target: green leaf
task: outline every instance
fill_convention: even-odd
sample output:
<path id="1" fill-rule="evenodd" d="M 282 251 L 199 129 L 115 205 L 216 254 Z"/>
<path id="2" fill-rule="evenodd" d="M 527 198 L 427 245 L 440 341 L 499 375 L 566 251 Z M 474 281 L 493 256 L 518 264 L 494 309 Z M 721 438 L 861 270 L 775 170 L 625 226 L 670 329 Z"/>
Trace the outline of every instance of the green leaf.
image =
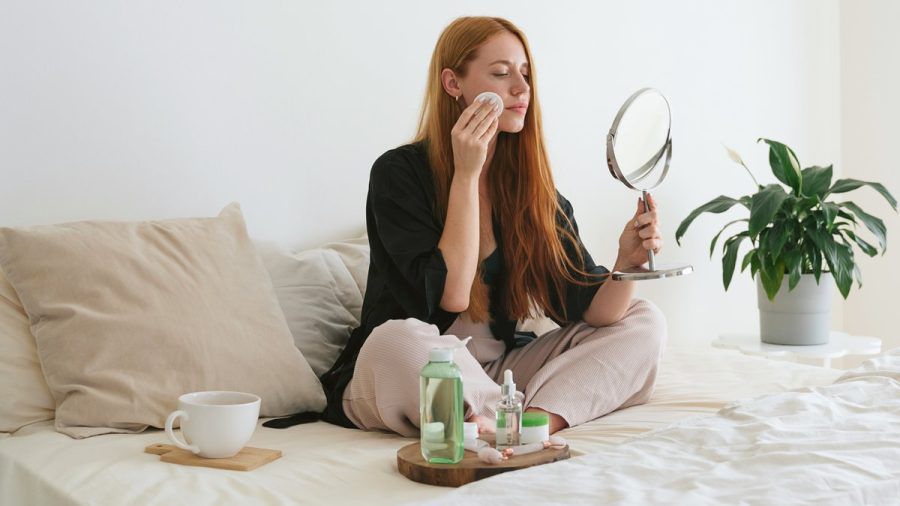
<path id="1" fill-rule="evenodd" d="M 824 202 L 820 197 L 819 199 L 819 203 L 821 206 L 824 213 L 826 229 L 831 232 L 833 228 L 835 219 L 840 211 L 840 207 L 836 204 L 828 202 Z"/>
<path id="2" fill-rule="evenodd" d="M 770 301 L 774 299 L 782 284 L 785 268 L 784 263 L 781 259 L 774 261 L 768 256 L 764 256 L 760 268 L 761 281 L 768 298 Z"/>
<path id="3" fill-rule="evenodd" d="M 800 280 L 802 272 L 802 254 L 798 251 L 792 251 L 785 256 L 786 267 L 789 274 L 789 291 L 794 289 Z"/>
<path id="4" fill-rule="evenodd" d="M 768 243 L 768 238 L 772 229 L 771 227 L 767 227 L 762 229 L 759 233 L 757 237 L 756 243 L 761 251 L 765 254 L 769 254 Z"/>
<path id="5" fill-rule="evenodd" d="M 753 259 L 758 249 L 752 249 L 746 253 L 742 261 L 741 268 L 741 272 L 743 272 Z"/>
<path id="6" fill-rule="evenodd" d="M 867 256 L 873 257 L 877 254 L 877 250 L 874 246 L 862 239 L 857 236 L 853 231 L 849 230 L 844 230 L 841 232 L 854 241 Z"/>
<path id="7" fill-rule="evenodd" d="M 742 232 L 729 238 L 725 243 L 723 247 L 725 251 L 723 258 L 723 281 L 726 292 L 727 291 L 733 276 L 739 246 L 743 240 L 747 238 L 747 232 Z"/>
<path id="8" fill-rule="evenodd" d="M 824 197 L 828 191 L 831 184 L 832 176 L 832 164 L 826 167 L 814 166 L 806 168 L 801 171 L 803 186 L 803 194 L 812 197 Z"/>
<path id="9" fill-rule="evenodd" d="M 853 280 L 853 272 L 855 265 L 850 247 L 842 244 L 837 245 L 837 256 L 836 260 L 839 266 L 836 281 L 838 288 L 844 299 L 847 299 Z"/>
<path id="10" fill-rule="evenodd" d="M 832 262 L 836 257 L 837 244 L 831 235 L 820 229 L 811 229 L 806 231 L 806 233 L 815 247 L 825 258 L 834 275 L 835 273 Z"/>
<path id="11" fill-rule="evenodd" d="M 838 179 L 831 188 L 828 193 L 842 193 L 851 191 L 864 185 L 870 186 L 880 193 L 887 201 L 895 212 L 897 209 L 897 201 L 893 196 L 881 183 L 864 181 L 853 179 Z"/>
<path id="12" fill-rule="evenodd" d="M 798 215 L 804 212 L 808 212 L 820 203 L 818 197 L 809 197 L 797 198 L 790 196 L 789 197 L 792 203 L 793 215 Z"/>
<path id="13" fill-rule="evenodd" d="M 801 222 L 801 230 L 811 229 L 815 228 L 819 228 L 819 224 L 824 224 L 824 215 L 820 212 L 816 212 L 805 215 Z"/>
<path id="14" fill-rule="evenodd" d="M 755 239 L 759 232 L 763 229 L 770 223 L 781 206 L 788 197 L 788 195 L 780 185 L 774 184 L 767 185 L 751 197 L 751 212 L 748 229 L 750 237 Z"/>
<path id="15" fill-rule="evenodd" d="M 818 285 L 821 276 L 822 268 L 822 258 L 823 256 L 821 251 L 817 249 L 814 243 L 810 240 L 808 247 L 808 253 L 812 266 L 812 272 Z"/>
<path id="16" fill-rule="evenodd" d="M 782 182 L 790 187 L 795 195 L 801 195 L 802 191 L 802 176 L 799 163 L 795 154 L 791 149 L 782 143 L 768 139 L 761 138 L 756 142 L 765 141 L 769 146 L 769 161 L 773 174 Z"/>
<path id="17" fill-rule="evenodd" d="M 728 223 L 719 231 L 713 239 L 710 246 L 710 258 L 712 258 L 716 244 L 720 235 L 722 234 L 727 227 L 733 224 L 741 222 L 746 222 L 750 220 L 746 219 L 738 219 L 740 220 L 735 220 Z"/>
<path id="18" fill-rule="evenodd" d="M 838 243 L 834 239 L 832 235 L 820 229 L 806 231 L 815 245 L 822 253 L 831 271 L 839 290 L 844 298 L 848 295 L 852 280 L 853 259 L 849 247 Z"/>
<path id="19" fill-rule="evenodd" d="M 854 216 L 842 210 L 838 212 L 838 217 L 840 217 L 846 219 L 850 221 L 855 225 L 858 224 L 858 223 Z"/>
<path id="20" fill-rule="evenodd" d="M 853 202 L 841 202 L 839 205 L 851 211 L 869 230 L 877 239 L 882 250 L 882 254 L 884 254 L 886 250 L 886 228 L 882 220 L 867 213 L 860 208 Z"/>
<path id="21" fill-rule="evenodd" d="M 843 231 L 844 229 L 851 230 L 855 227 L 855 224 L 849 222 L 843 221 L 836 221 L 835 224 L 835 231 Z"/>
<path id="22" fill-rule="evenodd" d="M 738 200 L 722 195 L 702 205 L 690 213 L 681 223 L 676 231 L 676 241 L 680 246 L 680 240 L 683 236 L 692 222 L 701 214 L 705 212 L 714 213 L 721 213 L 726 211 L 735 205 L 741 203 L 749 208 L 749 203 L 745 203 L 745 196 Z"/>
<path id="23" fill-rule="evenodd" d="M 858 286 L 860 289 L 862 286 L 862 281 L 861 272 L 858 265 L 854 259 L 854 255 L 852 245 L 845 236 L 839 235 L 840 240 L 845 246 L 850 255 L 850 259 L 852 263 L 852 273 L 851 279 L 854 278 L 857 280 Z"/>
<path id="24" fill-rule="evenodd" d="M 766 240 L 766 248 L 772 256 L 776 258 L 780 256 L 782 250 L 790 235 L 783 221 L 778 221 L 768 232 Z M 762 239 L 760 239 L 760 243 L 762 244 Z"/>

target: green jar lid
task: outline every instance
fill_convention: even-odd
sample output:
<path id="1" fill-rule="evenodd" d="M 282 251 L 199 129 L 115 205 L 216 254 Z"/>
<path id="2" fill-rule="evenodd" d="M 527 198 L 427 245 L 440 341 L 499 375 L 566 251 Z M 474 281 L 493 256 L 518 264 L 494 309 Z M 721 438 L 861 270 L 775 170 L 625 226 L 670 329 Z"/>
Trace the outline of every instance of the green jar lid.
<path id="1" fill-rule="evenodd" d="M 549 417 L 547 413 L 535 412 L 523 412 L 522 423 L 522 427 L 538 427 L 546 425 L 549 425 Z"/>

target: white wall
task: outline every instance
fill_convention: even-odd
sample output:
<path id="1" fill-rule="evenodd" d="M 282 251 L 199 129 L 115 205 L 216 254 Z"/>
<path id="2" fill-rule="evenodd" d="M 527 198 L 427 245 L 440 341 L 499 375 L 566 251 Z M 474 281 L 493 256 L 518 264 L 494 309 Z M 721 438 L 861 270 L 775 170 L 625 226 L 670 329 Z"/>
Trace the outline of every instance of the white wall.
<path id="1" fill-rule="evenodd" d="M 884 183 L 895 197 L 900 197 L 900 163 L 896 149 L 900 111 L 900 36 L 896 28 L 900 17 L 900 3 L 890 0 L 868 0 L 863 2 L 842 2 L 840 8 L 842 132 L 841 139 L 845 177 Z M 900 218 L 874 190 L 863 188 L 846 194 L 844 200 L 852 200 L 870 213 L 884 220 L 888 233 L 888 248 L 885 255 L 871 258 L 857 252 L 864 283 L 862 290 L 854 288 L 844 306 L 845 329 L 855 334 L 882 337 L 886 348 L 900 346 L 900 317 L 898 313 L 897 288 L 900 284 L 900 254 Z"/>
<path id="2" fill-rule="evenodd" d="M 764 135 L 792 145 L 805 165 L 835 163 L 841 160 L 839 26 L 837 1 L 719 1 L 571 2 L 564 8 L 545 2 L 459 0 L 455 2 L 117 2 L 5 2 L 0 10 L 0 225 L 23 225 L 93 218 L 142 219 L 213 214 L 232 199 L 242 203 L 252 235 L 304 248 L 362 231 L 368 171 L 376 156 L 412 137 L 432 48 L 442 28 L 459 15 L 499 15 L 509 18 L 527 32 L 533 49 L 547 137 L 558 187 L 574 204 L 584 240 L 598 261 L 611 264 L 619 231 L 633 212 L 634 196 L 607 174 L 603 139 L 621 102 L 638 87 L 655 86 L 669 96 L 674 112 L 674 158 L 670 178 L 658 192 L 667 244 L 658 262 L 692 262 L 697 272 L 692 277 L 643 283 L 639 293 L 656 301 L 668 313 L 673 341 L 701 341 L 727 330 L 753 330 L 756 326 L 755 288 L 748 275 L 738 276 L 728 293 L 722 291 L 720 255 L 708 260 L 708 242 L 731 215 L 700 218 L 690 230 L 682 248 L 675 246 L 673 231 L 691 209 L 719 194 L 738 196 L 753 190 L 746 173 L 728 160 L 720 142 L 739 150 L 761 180 L 771 181 L 765 148 L 754 141 Z"/>

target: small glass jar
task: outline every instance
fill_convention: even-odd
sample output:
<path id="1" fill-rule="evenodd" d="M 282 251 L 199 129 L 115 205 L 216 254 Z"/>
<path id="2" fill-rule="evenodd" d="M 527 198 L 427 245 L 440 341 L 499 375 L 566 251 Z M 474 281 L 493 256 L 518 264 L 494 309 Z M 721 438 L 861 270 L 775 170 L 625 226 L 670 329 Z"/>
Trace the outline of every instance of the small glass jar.
<path id="1" fill-rule="evenodd" d="M 522 416 L 521 440 L 519 444 L 528 444 L 536 442 L 549 440 L 549 417 L 547 413 L 537 412 L 525 412 Z"/>

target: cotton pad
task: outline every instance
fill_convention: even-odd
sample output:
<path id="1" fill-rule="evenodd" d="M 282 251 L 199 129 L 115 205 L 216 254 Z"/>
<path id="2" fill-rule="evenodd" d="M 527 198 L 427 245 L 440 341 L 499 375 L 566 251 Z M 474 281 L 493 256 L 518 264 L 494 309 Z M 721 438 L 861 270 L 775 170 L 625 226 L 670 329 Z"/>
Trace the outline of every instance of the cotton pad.
<path id="1" fill-rule="evenodd" d="M 480 100 L 492 102 L 498 111 L 502 111 L 504 108 L 503 100 L 499 95 L 493 92 L 486 91 L 481 93 L 474 98 L 475 102 L 482 101 Z"/>

